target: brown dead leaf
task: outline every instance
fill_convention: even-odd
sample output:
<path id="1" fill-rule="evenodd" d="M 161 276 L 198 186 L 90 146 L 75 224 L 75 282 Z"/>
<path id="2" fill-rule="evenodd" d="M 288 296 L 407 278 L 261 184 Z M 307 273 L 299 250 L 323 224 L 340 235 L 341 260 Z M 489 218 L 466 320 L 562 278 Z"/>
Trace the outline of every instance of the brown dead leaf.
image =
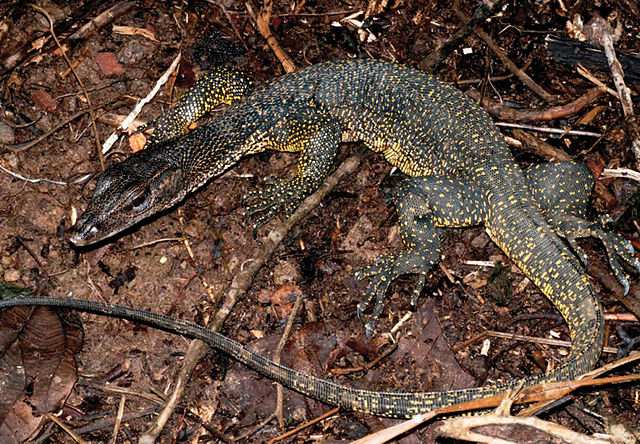
<path id="1" fill-rule="evenodd" d="M 48 92 L 40 89 L 33 89 L 30 93 L 32 99 L 39 108 L 47 112 L 53 112 L 56 108 L 56 103 Z"/>
<path id="2" fill-rule="evenodd" d="M 283 318 L 287 317 L 292 310 L 296 297 L 303 294 L 299 287 L 295 283 L 289 282 L 280 287 L 274 292 L 271 295 L 269 299 L 278 317 Z"/>
<path id="3" fill-rule="evenodd" d="M 95 55 L 95 60 L 99 67 L 101 71 L 105 76 L 114 75 L 122 75 L 125 71 L 115 57 L 114 53 L 110 52 L 102 52 Z"/>
<path id="4" fill-rule="evenodd" d="M 139 28 L 131 26 L 122 26 L 114 25 L 112 29 L 114 33 L 118 34 L 127 35 L 141 35 L 146 38 L 155 42 L 158 42 L 153 32 L 145 28 Z"/>
<path id="5" fill-rule="evenodd" d="M 134 133 L 136 134 L 132 134 L 129 138 L 129 141 L 130 147 L 133 153 L 134 153 L 143 149 L 147 141 L 147 140 L 146 136 L 142 133 Z"/>
<path id="6" fill-rule="evenodd" d="M 44 36 L 32 42 L 31 47 L 31 51 L 34 51 L 42 49 L 46 43 L 50 38 L 49 36 Z"/>
<path id="7" fill-rule="evenodd" d="M 27 439 L 37 431 L 46 413 L 58 411 L 67 398 L 77 379 L 77 368 L 74 355 L 80 351 L 83 338 L 82 326 L 77 315 L 56 312 L 46 307 L 16 307 L 0 313 L 0 442 L 21 442 Z"/>

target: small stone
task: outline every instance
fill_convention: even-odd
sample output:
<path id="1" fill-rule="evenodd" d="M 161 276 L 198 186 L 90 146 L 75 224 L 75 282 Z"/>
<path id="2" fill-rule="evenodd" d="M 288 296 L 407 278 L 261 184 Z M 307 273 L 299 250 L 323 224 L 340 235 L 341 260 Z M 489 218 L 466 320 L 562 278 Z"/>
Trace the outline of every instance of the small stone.
<path id="1" fill-rule="evenodd" d="M 5 282 L 15 282 L 19 280 L 20 278 L 20 272 L 17 270 L 13 269 L 9 269 L 4 272 L 4 276 L 3 277 Z"/>
<path id="2" fill-rule="evenodd" d="M 7 153 L 4 158 L 10 168 L 14 169 L 18 168 L 19 162 L 18 156 L 14 153 Z"/>
<path id="3" fill-rule="evenodd" d="M 32 99 L 38 107 L 42 110 L 46 112 L 52 112 L 56 109 L 57 105 L 50 93 L 46 91 L 39 89 L 33 89 L 30 94 Z"/>
<path id="4" fill-rule="evenodd" d="M 151 52 L 153 48 L 141 39 L 132 39 L 123 45 L 123 46 L 117 53 L 116 57 L 119 62 L 125 65 L 136 65 Z"/>
<path id="5" fill-rule="evenodd" d="M 13 145 L 15 142 L 15 133 L 12 127 L 7 124 L 3 122 L 0 122 L 0 144 Z"/>

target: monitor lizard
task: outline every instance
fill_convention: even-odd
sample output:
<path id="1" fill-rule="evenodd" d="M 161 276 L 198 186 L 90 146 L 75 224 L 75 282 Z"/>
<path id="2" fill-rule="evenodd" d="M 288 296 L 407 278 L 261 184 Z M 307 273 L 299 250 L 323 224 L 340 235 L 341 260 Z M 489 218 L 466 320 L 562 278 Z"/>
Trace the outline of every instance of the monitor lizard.
<path id="1" fill-rule="evenodd" d="M 581 169 L 574 164 L 552 164 L 530 170 L 527 178 L 515 161 L 497 127 L 485 112 L 457 89 L 411 67 L 376 60 L 358 59 L 317 64 L 256 86 L 233 69 L 220 67 L 208 74 L 180 99 L 177 106 L 151 123 L 156 129 L 148 147 L 102 173 L 91 201 L 76 225 L 71 241 L 79 246 L 103 240 L 182 200 L 188 194 L 236 164 L 242 157 L 269 149 L 301 153 L 297 175 L 291 180 L 278 179 L 263 189 L 246 195 L 247 213 L 255 217 L 254 230 L 281 211 L 288 215 L 327 177 L 340 142 L 360 140 L 410 177 L 399 185 L 392 196 L 406 249 L 379 257 L 356 277 L 370 281 L 357 311 L 359 316 L 375 300 L 366 328 L 370 334 L 383 308 L 383 300 L 389 284 L 402 273 L 418 273 L 419 280 L 411 300 L 415 304 L 428 272 L 440 258 L 440 229 L 448 227 L 466 227 L 483 224 L 492 239 L 559 310 L 568 325 L 572 346 L 565 362 L 547 373 L 497 385 L 442 392 L 418 393 L 391 393 L 352 389 L 281 366 L 252 352 L 235 341 L 193 324 L 136 309 L 62 298 L 34 298 L 3 301 L 0 305 L 40 304 L 73 308 L 134 320 L 202 340 L 266 376 L 304 394 L 347 409 L 393 417 L 407 417 L 436 408 L 498 394 L 521 384 L 529 386 L 542 382 L 574 379 L 595 366 L 604 342 L 604 324 L 599 300 L 581 265 L 586 257 L 574 240 L 587 235 L 601 238 L 616 276 L 628 291 L 629 284 L 619 261 L 640 268 L 629 241 L 609 232 L 604 217 L 592 224 L 582 217 L 592 182 L 578 178 Z M 221 103 L 231 103 L 228 109 L 197 129 L 186 132 L 186 124 Z M 579 255 L 575 257 L 557 235 L 564 236 Z"/>

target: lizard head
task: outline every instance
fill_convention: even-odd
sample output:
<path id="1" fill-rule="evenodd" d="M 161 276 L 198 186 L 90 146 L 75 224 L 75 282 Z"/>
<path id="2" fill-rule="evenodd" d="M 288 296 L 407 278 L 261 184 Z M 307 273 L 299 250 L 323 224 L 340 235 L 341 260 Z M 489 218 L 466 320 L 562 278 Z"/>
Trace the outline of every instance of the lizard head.
<path id="1" fill-rule="evenodd" d="M 239 143 L 237 139 L 238 127 L 243 127 L 242 118 L 240 123 L 220 117 L 215 123 L 192 131 L 179 139 L 163 142 L 135 153 L 122 162 L 108 168 L 98 179 L 94 194 L 87 208 L 72 229 L 71 242 L 77 246 L 83 246 L 101 241 L 131 227 L 141 221 L 173 206 L 184 198 L 189 193 L 204 185 L 208 180 L 219 175 L 236 164 L 245 155 L 252 154 L 251 144 Z"/>
<path id="2" fill-rule="evenodd" d="M 110 237 L 134 225 L 140 221 L 173 205 L 185 197 L 188 191 L 185 181 L 185 174 L 179 163 L 173 159 L 169 159 L 158 150 L 148 149 L 136 153 L 124 161 L 108 168 L 98 179 L 94 194 L 88 206 L 72 229 L 71 242 L 78 246 L 95 243 Z"/>

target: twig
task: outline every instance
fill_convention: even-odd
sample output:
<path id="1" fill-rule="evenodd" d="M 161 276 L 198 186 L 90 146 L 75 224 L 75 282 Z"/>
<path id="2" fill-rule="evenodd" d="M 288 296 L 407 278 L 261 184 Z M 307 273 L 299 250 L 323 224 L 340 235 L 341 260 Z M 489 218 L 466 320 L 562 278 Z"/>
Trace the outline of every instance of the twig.
<path id="1" fill-rule="evenodd" d="M 515 433 L 519 429 L 529 434 L 537 431 L 537 435 L 548 435 L 538 437 L 543 441 L 555 442 L 557 441 L 575 444 L 607 444 L 612 442 L 608 439 L 599 439 L 576 432 L 566 427 L 534 417 L 524 417 L 504 416 L 497 414 L 457 417 L 448 419 L 438 429 L 439 435 L 458 440 L 470 441 L 484 443 L 507 444 L 515 444 L 516 441 L 498 438 L 498 436 L 488 434 L 493 431 L 503 436 Z M 487 427 L 486 434 L 481 432 L 483 427 Z"/>
<path id="2" fill-rule="evenodd" d="M 294 63 L 288 55 L 283 51 L 278 42 L 273 35 L 269 25 L 271 17 L 272 7 L 273 7 L 272 0 L 264 0 L 263 6 L 257 14 L 255 13 L 254 6 L 251 0 L 245 3 L 246 8 L 250 16 L 255 23 L 260 33 L 267 42 L 267 43 L 278 59 L 286 72 L 291 72 L 295 71 L 296 67 Z"/>
<path id="3" fill-rule="evenodd" d="M 464 23 L 456 32 L 441 48 L 434 51 L 420 62 L 420 68 L 428 72 L 432 72 L 457 48 L 462 44 L 463 40 L 467 38 L 474 30 L 478 26 L 486 21 L 490 17 L 494 10 L 505 2 L 502 0 L 490 2 L 488 1 L 481 3 L 474 11 L 471 18 Z"/>
<path id="4" fill-rule="evenodd" d="M 74 429 L 72 431 L 80 435 L 81 434 L 93 432 L 110 427 L 116 423 L 116 419 L 110 419 L 102 422 L 93 422 L 88 425 Z M 153 414 L 158 410 L 158 406 L 153 406 L 138 412 L 134 412 L 124 415 L 121 421 L 126 422 L 146 416 Z"/>
<path id="5" fill-rule="evenodd" d="M 630 89 L 626 85 L 624 79 L 624 73 L 621 65 L 616 55 L 614 47 L 615 32 L 604 18 L 597 15 L 584 27 L 583 31 L 589 37 L 591 41 L 600 45 L 603 47 L 616 89 L 618 92 L 624 115 L 627 120 L 627 126 L 628 136 L 631 142 L 631 147 L 636 159 L 636 164 L 640 169 L 640 129 L 638 125 L 637 117 L 634 112 Z"/>
<path id="6" fill-rule="evenodd" d="M 454 345 L 452 351 L 458 351 L 466 348 L 472 344 L 482 340 L 487 337 L 496 337 L 500 338 L 526 342 L 536 343 L 555 346 L 567 347 L 567 348 L 571 347 L 571 343 L 567 341 L 546 338 L 542 338 L 495 331 L 487 330 L 481 333 L 476 335 L 469 339 Z M 614 347 L 604 347 L 603 352 L 607 353 L 616 354 L 618 350 Z"/>
<path id="7" fill-rule="evenodd" d="M 349 15 L 354 14 L 359 12 L 362 13 L 362 9 L 353 9 L 351 10 L 328 11 L 324 12 L 309 12 L 311 13 L 299 12 L 285 13 L 273 14 L 272 17 L 317 17 L 328 16 L 345 15 Z M 229 13 L 241 16 L 249 15 L 248 12 L 238 11 L 232 10 L 230 11 L 228 10 Z"/>
<path id="8" fill-rule="evenodd" d="M 340 410 L 339 408 L 335 408 L 330 410 L 324 414 L 293 429 L 269 441 L 269 444 L 273 444 L 277 442 L 281 441 L 289 437 L 293 436 L 302 430 L 316 424 L 321 421 L 325 419 L 338 414 Z"/>
<path id="9" fill-rule="evenodd" d="M 47 418 L 51 420 L 63 430 L 75 441 L 80 444 L 88 444 L 87 441 L 83 440 L 80 436 L 75 433 L 62 421 L 51 413 L 47 413 Z"/>
<path id="10" fill-rule="evenodd" d="M 21 152 L 32 147 L 36 145 L 43 140 L 47 138 L 74 120 L 91 111 L 88 107 L 75 113 L 61 122 L 53 128 L 41 135 L 27 142 L 11 145 L 9 147 L 14 148 L 15 152 Z M 95 108 L 97 109 L 110 104 L 120 99 L 115 99 L 117 100 L 112 100 L 102 103 Z M 97 117 L 100 119 L 101 115 Z"/>
<path id="11" fill-rule="evenodd" d="M 244 47 L 247 53 L 250 53 L 250 50 L 242 36 L 238 30 L 229 12 L 225 6 L 221 2 L 211 0 L 207 0 L 208 3 L 218 6 L 222 11 L 226 17 L 239 41 L 240 40 Z"/>
<path id="12" fill-rule="evenodd" d="M 485 33 L 482 29 L 476 28 L 474 31 L 498 57 L 506 67 L 537 95 L 547 102 L 554 102 L 554 96 L 544 90 L 528 75 L 514 64 L 514 62 L 510 60 L 505 51 L 500 48 L 487 33 Z M 463 22 L 468 22 L 469 18 L 457 7 L 453 6 L 453 10 L 457 17 Z"/>
<path id="13" fill-rule="evenodd" d="M 511 123 L 505 122 L 496 122 L 497 126 L 513 128 L 525 129 L 534 131 L 550 133 L 555 134 L 570 135 L 590 137 L 601 137 L 603 134 L 593 132 L 577 130 L 566 130 L 554 128 L 541 127 L 522 124 Z"/>
<path id="14" fill-rule="evenodd" d="M 103 144 L 101 154 L 106 154 L 117 140 L 119 136 L 117 132 L 119 130 L 124 131 L 128 130 L 129 125 L 131 124 L 141 111 L 144 106 L 155 96 L 161 87 L 169 78 L 178 66 L 182 54 L 179 52 L 168 69 L 156 83 L 154 87 L 145 98 L 140 101 L 124 120 L 120 126 L 115 130 Z"/>
<path id="15" fill-rule="evenodd" d="M 455 84 L 460 85 L 477 84 L 482 83 L 488 80 L 490 82 L 494 82 L 507 80 L 515 76 L 512 73 L 499 76 L 490 76 L 487 78 L 478 78 L 472 79 L 456 80 Z M 531 59 L 521 68 L 524 72 L 531 66 L 532 60 Z"/>
<path id="16" fill-rule="evenodd" d="M 243 441 L 261 429 L 273 419 L 277 419 L 281 430 L 284 430 L 285 425 L 283 416 L 284 394 L 282 384 L 276 384 L 276 407 L 273 413 L 271 414 L 252 429 L 237 437 L 236 440 Z M 284 330 L 273 356 L 272 360 L 276 363 L 280 364 L 282 351 L 288 340 L 293 323 L 300 309 L 301 304 L 303 300 L 302 296 L 298 294 Z"/>
<path id="17" fill-rule="evenodd" d="M 94 31 L 97 31 L 116 19 L 128 12 L 136 6 L 136 1 L 126 1 L 124 2 L 117 3 L 108 9 L 99 14 L 77 30 L 75 33 L 68 37 L 69 40 L 76 40 L 84 38 Z"/>
<path id="18" fill-rule="evenodd" d="M 53 20 L 46 10 L 34 4 L 29 4 L 29 6 L 44 15 L 47 19 L 49 23 L 49 30 L 60 52 L 74 75 L 76 80 L 83 91 L 91 118 L 93 132 L 97 150 L 98 157 L 100 162 L 101 170 L 105 170 L 104 157 L 100 151 L 100 140 L 96 122 L 95 113 L 90 97 L 80 77 L 77 73 L 65 50 L 60 43 L 54 30 L 54 24 Z"/>
<path id="19" fill-rule="evenodd" d="M 640 172 L 633 170 L 625 168 L 618 168 L 614 169 L 604 168 L 600 177 L 605 178 L 624 178 L 640 182 Z"/>
<path id="20" fill-rule="evenodd" d="M 315 193 L 305 199 L 292 216 L 271 231 L 262 241 L 262 248 L 258 256 L 241 271 L 233 280 L 226 292 L 222 303 L 212 320 L 208 323 L 208 327 L 216 332 L 220 330 L 224 321 L 240 298 L 246 293 L 259 270 L 271 256 L 292 227 L 299 223 L 335 186 L 344 176 L 354 173 L 361 161 L 358 155 L 347 158 Z M 204 342 L 195 340 L 191 342 L 180 371 L 174 383 L 174 389 L 165 407 L 160 413 L 154 424 L 143 434 L 139 438 L 139 444 L 148 444 L 153 443 L 162 430 L 182 395 L 191 373 L 199 361 L 207 352 L 209 348 Z"/>
<path id="21" fill-rule="evenodd" d="M 640 322 L 640 320 L 634 315 L 630 313 L 604 313 L 603 317 L 605 321 L 614 322 Z"/>
<path id="22" fill-rule="evenodd" d="M 377 364 L 393 353 L 398 347 L 398 341 L 394 339 L 390 346 L 385 348 L 385 350 L 377 356 L 372 361 L 364 363 L 364 365 L 359 366 L 355 367 L 347 368 L 332 369 L 330 373 L 333 375 L 346 375 L 367 370 L 374 368 Z"/>
<path id="23" fill-rule="evenodd" d="M 273 357 L 273 361 L 279 364 L 281 361 L 281 353 L 289 338 L 294 321 L 298 314 L 303 300 L 302 296 L 298 294 L 292 310 L 289 316 L 288 320 Z M 284 396 L 282 384 L 277 384 L 277 397 L 276 408 L 274 414 L 278 420 L 281 430 L 283 430 L 285 425 L 284 423 L 283 412 Z"/>
<path id="24" fill-rule="evenodd" d="M 169 238 L 163 238 L 157 239 L 139 244 L 128 249 L 131 250 L 131 251 L 160 243 L 167 242 L 179 242 L 183 241 L 183 237 L 173 237 Z"/>
<path id="25" fill-rule="evenodd" d="M 62 186 L 73 185 L 81 183 L 89 179 L 93 175 L 86 175 L 82 177 L 71 182 L 58 181 L 45 178 L 28 178 L 12 171 L 6 168 L 0 164 L 0 170 L 18 179 L 31 183 L 38 183 L 42 182 L 49 183 Z"/>
<path id="26" fill-rule="evenodd" d="M 116 444 L 118 434 L 121 424 L 124 413 L 124 408 L 126 397 L 123 393 L 120 399 L 119 405 L 113 432 L 112 437 L 111 444 Z"/>
<path id="27" fill-rule="evenodd" d="M 571 348 L 571 341 L 566 341 L 554 339 L 529 336 L 495 331 L 487 331 L 486 336 L 501 338 L 540 344 L 564 347 Z M 618 352 L 617 348 L 608 346 L 603 348 L 603 352 L 606 353 L 616 354 Z"/>
<path id="28" fill-rule="evenodd" d="M 563 150 L 548 144 L 537 137 L 521 130 L 515 129 L 512 135 L 522 142 L 524 147 L 538 155 L 554 161 L 570 161 L 574 159 L 571 156 Z"/>
<path id="29" fill-rule="evenodd" d="M 575 100 L 563 105 L 554 106 L 543 109 L 532 109 L 518 110 L 493 101 L 487 97 L 481 98 L 481 94 L 478 91 L 472 90 L 465 92 L 476 101 L 481 100 L 482 107 L 488 112 L 499 119 L 520 122 L 530 122 L 545 121 L 568 117 L 576 114 L 586 107 L 598 101 L 605 91 L 604 88 L 597 87 L 591 89 Z"/>
<path id="30" fill-rule="evenodd" d="M 601 88 L 603 88 L 610 94 L 619 99 L 619 94 L 615 91 L 610 88 L 605 84 L 594 76 L 590 71 L 580 64 L 578 63 L 577 72 L 588 80 Z"/>
<path id="31" fill-rule="evenodd" d="M 104 392 L 111 395 L 116 394 L 123 396 L 135 397 L 147 400 L 152 402 L 158 405 L 162 405 L 166 402 L 162 397 L 156 394 L 150 393 L 145 393 L 139 392 L 123 387 L 111 384 L 99 384 L 90 382 L 87 386 L 91 389 Z"/>

